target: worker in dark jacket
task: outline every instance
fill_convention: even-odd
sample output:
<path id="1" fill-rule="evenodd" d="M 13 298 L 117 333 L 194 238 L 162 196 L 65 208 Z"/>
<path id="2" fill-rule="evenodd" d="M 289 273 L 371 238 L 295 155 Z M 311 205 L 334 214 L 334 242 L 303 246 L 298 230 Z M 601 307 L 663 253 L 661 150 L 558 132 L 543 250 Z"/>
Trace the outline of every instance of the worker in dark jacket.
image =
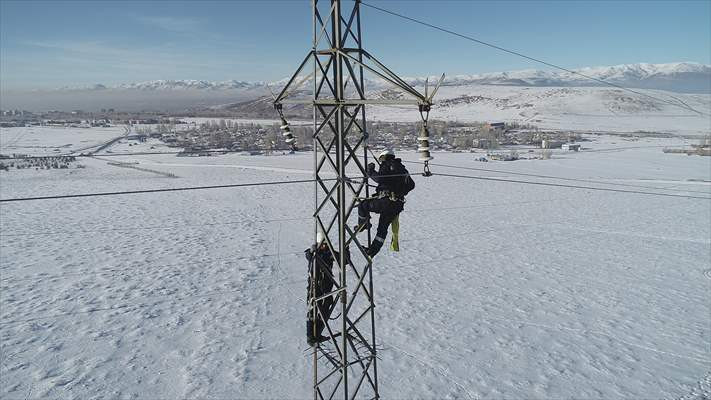
<path id="1" fill-rule="evenodd" d="M 317 244 L 304 251 L 310 270 L 308 282 L 308 291 L 307 296 L 309 307 L 307 318 L 307 343 L 312 346 L 328 340 L 328 337 L 322 336 L 325 325 L 324 321 L 328 319 L 334 307 L 335 300 L 334 296 L 328 296 L 316 302 L 318 308 L 315 317 L 312 299 L 317 299 L 331 292 L 336 282 L 332 270 L 334 258 L 327 244 L 323 233 L 318 232 L 317 237 Z M 336 252 L 335 257 L 339 257 L 338 252 Z"/>
<path id="2" fill-rule="evenodd" d="M 381 151 L 378 160 L 381 166 L 377 172 L 374 163 L 369 163 L 367 169 L 368 176 L 378 184 L 375 196 L 361 201 L 358 207 L 358 224 L 356 228 L 356 233 L 370 228 L 370 212 L 380 214 L 376 237 L 366 251 L 370 257 L 374 257 L 381 249 L 387 235 L 388 227 L 403 209 L 406 195 L 416 186 L 400 158 L 396 158 L 394 152 L 390 150 Z"/>

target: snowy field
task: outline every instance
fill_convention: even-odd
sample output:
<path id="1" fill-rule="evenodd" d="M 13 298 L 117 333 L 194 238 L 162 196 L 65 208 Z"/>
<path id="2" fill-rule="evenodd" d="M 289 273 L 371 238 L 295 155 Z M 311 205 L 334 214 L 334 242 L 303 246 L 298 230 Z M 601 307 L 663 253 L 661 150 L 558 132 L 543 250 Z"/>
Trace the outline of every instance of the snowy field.
<path id="1" fill-rule="evenodd" d="M 449 398 L 702 399 L 711 395 L 711 200 L 643 195 L 435 176 L 426 178 L 416 175 L 417 188 L 411 193 L 401 219 L 401 252 L 384 251 L 375 259 L 374 274 L 381 396 L 386 399 Z M 302 253 L 312 239 L 313 183 L 271 186 L 0 203 L 0 396 L 4 399 L 55 399 L 128 398 L 144 399 L 311 398 L 311 359 L 305 351 L 305 300 L 307 265 Z M 475 163 L 476 153 L 436 153 L 432 172 L 697 196 L 711 196 L 711 158 L 661 153 L 662 146 L 684 144 L 678 139 L 627 141 L 599 136 L 581 153 L 555 153 L 552 160 Z M 0 173 L 0 198 L 304 179 L 311 178 L 312 155 L 254 156 L 230 155 L 196 158 L 157 155 L 112 157 L 110 161 L 136 161 L 141 168 L 176 174 L 177 178 L 108 165 L 106 159 L 82 159 L 85 169 L 53 170 L 15 170 Z M 515 174 L 548 175 L 595 182 L 563 181 Z M 417 160 L 415 153 L 404 153 L 404 160 Z M 411 172 L 419 172 L 419 164 L 406 164 Z M 129 148 L 145 152 L 147 144 Z"/>
<path id="2" fill-rule="evenodd" d="M 50 156 L 92 150 L 105 143 L 126 133 L 124 125 L 119 125 L 105 128 L 93 128 L 46 126 L 14 127 L 0 129 L 0 153 L 9 155 L 14 153 L 19 154 L 42 155 Z M 279 124 L 280 120 L 260 119 L 234 119 L 212 118 L 179 118 L 187 123 L 174 126 L 179 130 L 195 128 L 197 125 L 208 122 L 230 121 L 236 124 L 251 124 L 267 126 Z M 143 148 L 147 151 L 169 151 L 163 143 L 155 140 L 150 143 L 155 149 Z M 124 147 L 120 143 L 111 147 L 111 151 L 116 151 L 125 147 L 127 151 L 132 150 L 127 147 L 128 142 L 124 141 Z M 290 125 L 308 125 L 313 123 L 309 121 L 290 121 Z M 153 129 L 156 125 L 146 125 Z M 134 127 L 143 128 L 142 124 Z"/>
<path id="3" fill-rule="evenodd" d="M 29 127 L 0 128 L 0 153 L 8 155 L 14 153 L 18 154 L 45 155 L 49 156 L 77 152 L 96 147 L 124 134 L 125 130 L 123 126 L 119 126 L 104 128 L 90 128 L 47 126 L 33 126 Z"/>

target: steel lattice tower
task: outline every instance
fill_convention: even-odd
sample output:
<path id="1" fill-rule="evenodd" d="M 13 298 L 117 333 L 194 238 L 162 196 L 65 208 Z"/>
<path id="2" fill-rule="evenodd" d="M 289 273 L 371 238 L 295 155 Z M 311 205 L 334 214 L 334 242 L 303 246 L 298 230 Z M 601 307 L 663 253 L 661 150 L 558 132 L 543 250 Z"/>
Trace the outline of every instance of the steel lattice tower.
<path id="1" fill-rule="evenodd" d="M 307 104 L 313 106 L 313 137 L 315 190 L 314 235 L 319 229 L 326 234 L 326 241 L 334 257 L 334 290 L 329 294 L 312 300 L 308 312 L 321 317 L 321 311 L 313 305 L 330 296 L 336 297 L 332 309 L 323 334 L 329 337 L 328 341 L 316 346 L 313 353 L 313 386 L 315 399 L 328 399 L 379 398 L 373 280 L 373 264 L 365 254 L 365 248 L 371 244 L 371 232 L 358 239 L 352 227 L 357 219 L 355 215 L 349 227 L 349 217 L 356 213 L 359 199 L 370 196 L 366 173 L 368 161 L 368 133 L 366 129 L 365 106 L 369 104 L 401 104 L 419 106 L 421 112 L 428 111 L 432 99 L 421 94 L 388 69 L 362 47 L 360 0 L 356 0 L 346 14 L 340 0 L 321 1 L 312 0 L 313 20 L 313 47 L 273 103 L 282 117 L 284 134 L 289 142 L 293 140 L 282 112 L 282 104 Z M 395 99 L 368 99 L 364 84 L 366 72 L 390 84 L 400 93 Z M 312 98 L 307 100 L 303 96 L 292 99 L 292 95 L 305 92 L 300 87 L 311 78 L 313 83 Z M 426 128 L 423 137 L 419 137 L 421 149 L 428 149 Z M 316 270 L 313 266 L 310 273 L 313 280 Z"/>

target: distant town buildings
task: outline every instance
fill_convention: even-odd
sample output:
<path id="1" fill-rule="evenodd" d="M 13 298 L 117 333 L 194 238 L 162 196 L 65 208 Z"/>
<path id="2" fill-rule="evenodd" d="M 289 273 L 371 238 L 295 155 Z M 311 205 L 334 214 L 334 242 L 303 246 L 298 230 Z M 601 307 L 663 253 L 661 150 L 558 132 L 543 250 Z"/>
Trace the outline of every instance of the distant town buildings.
<path id="1" fill-rule="evenodd" d="M 499 133 L 503 133 L 506 128 L 506 126 L 504 122 L 489 122 L 484 125 L 484 131 L 487 133 L 492 133 L 496 134 Z"/>
<path id="2" fill-rule="evenodd" d="M 211 151 L 291 151 L 291 146 L 284 141 L 276 121 L 273 125 L 245 122 L 233 118 L 205 117 L 197 112 L 176 114 L 144 111 L 138 112 L 117 111 L 110 108 L 102 108 L 100 112 L 80 110 L 33 113 L 20 110 L 3 110 L 0 119 L 0 127 L 47 126 L 93 128 L 123 126 L 130 129 L 130 139 L 144 141 L 150 138 L 159 139 L 170 147 L 189 149 L 203 149 Z M 582 140 L 579 134 L 563 131 L 543 131 L 532 125 L 513 122 L 466 122 L 431 120 L 429 126 L 433 151 L 470 151 L 474 149 L 495 150 L 507 146 L 528 146 L 546 149 L 559 148 L 564 144 Z M 366 121 L 365 129 L 369 136 L 369 143 L 372 148 L 392 148 L 398 150 L 415 150 L 422 123 L 405 122 Z M 308 123 L 291 125 L 299 150 L 310 150 L 313 145 L 313 127 Z M 581 147 L 567 146 L 566 150 L 577 151 Z M 205 118 L 188 122 L 186 118 Z M 328 143 L 329 137 L 323 136 L 324 143 Z"/>

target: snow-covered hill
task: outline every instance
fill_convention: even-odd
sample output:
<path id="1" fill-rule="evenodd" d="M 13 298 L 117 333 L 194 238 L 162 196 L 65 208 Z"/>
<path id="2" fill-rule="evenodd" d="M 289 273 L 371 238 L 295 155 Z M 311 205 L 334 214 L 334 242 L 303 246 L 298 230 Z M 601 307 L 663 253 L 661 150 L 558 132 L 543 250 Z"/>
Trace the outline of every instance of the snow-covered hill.
<path id="1" fill-rule="evenodd" d="M 683 135 L 708 135 L 711 131 L 711 94 L 677 93 L 659 90 L 636 89 L 632 92 L 622 89 L 606 87 L 530 87 L 475 84 L 444 85 L 438 92 L 429 118 L 439 120 L 465 122 L 483 122 L 487 121 L 514 122 L 533 125 L 543 129 L 561 129 L 581 131 L 632 132 L 639 131 L 660 132 Z M 367 107 L 368 120 L 398 122 L 416 122 L 421 119 L 414 106 L 388 106 L 380 105 Z M 254 101 L 244 101 L 217 106 L 210 108 L 242 116 L 266 117 L 275 115 L 269 97 Z M 369 97 L 387 99 L 407 98 L 406 94 L 381 87 L 369 91 Z M 309 118 L 311 112 L 308 107 L 287 104 L 287 114 L 294 118 Z M 295 97 L 310 96 L 310 91 L 295 92 Z M 423 93 L 425 87 L 414 86 Z"/>
<path id="2" fill-rule="evenodd" d="M 251 82 L 235 80 L 221 81 L 216 82 L 204 80 L 152 80 L 142 82 L 128 83 L 111 86 L 107 86 L 103 84 L 96 84 L 88 86 L 72 87 L 63 87 L 56 90 L 61 91 L 103 90 L 133 90 L 154 91 L 177 90 L 222 90 L 245 89 L 251 89 L 265 87 L 265 82 Z"/>
<path id="3" fill-rule="evenodd" d="M 639 88 L 656 89 L 687 93 L 711 93 L 711 66 L 697 63 L 682 62 L 680 63 L 656 64 L 644 63 L 597 67 L 590 67 L 573 70 L 577 75 L 569 72 L 530 70 L 491 73 L 471 75 L 458 75 L 446 78 L 443 84 L 448 86 L 481 85 L 522 86 L 535 86 L 544 87 L 555 86 L 568 87 L 607 86 L 602 83 L 586 78 L 578 74 L 631 88 Z M 407 78 L 411 84 L 424 85 L 425 78 Z M 434 81 L 437 77 L 430 77 L 430 82 Z"/>
<path id="4" fill-rule="evenodd" d="M 430 118 L 442 120 L 466 122 L 479 121 L 498 121 L 528 123 L 542 128 L 621 132 L 646 131 L 682 134 L 709 134 L 711 130 L 711 96 L 702 94 L 681 94 L 658 90 L 638 90 L 642 95 L 614 88 L 590 87 L 523 87 L 484 85 L 443 86 L 438 93 Z M 397 121 L 419 121 L 419 114 L 408 107 L 396 107 L 374 106 L 367 109 L 370 120 Z M 701 114 L 690 111 L 686 107 L 698 110 Z"/>
<path id="5" fill-rule="evenodd" d="M 640 130 L 705 133 L 711 130 L 708 116 L 684 110 L 688 106 L 707 114 L 711 112 L 711 65 L 684 62 L 667 64 L 632 64 L 603 67 L 582 68 L 577 71 L 588 76 L 626 87 L 682 105 L 678 107 L 643 95 L 622 91 L 572 73 L 531 70 L 447 77 L 436 98 L 438 103 L 433 118 L 487 121 L 493 120 L 526 122 L 552 128 L 628 131 Z M 82 88 L 64 88 L 48 92 L 16 93 L 3 93 L 3 107 L 34 110 L 118 108 L 124 110 L 178 110 L 207 108 L 227 110 L 243 117 L 273 117 L 273 109 L 268 101 L 249 103 L 256 99 L 271 99 L 266 82 L 250 82 L 235 80 L 216 82 L 201 80 L 156 80 L 110 86 L 99 84 Z M 369 118 L 384 120 L 411 120 L 418 117 L 413 113 L 391 108 L 369 108 Z M 365 84 L 372 96 L 393 96 L 383 92 L 391 88 L 384 81 L 372 77 Z M 426 77 L 408 78 L 409 83 L 423 89 Z M 276 92 L 288 81 L 284 79 L 268 84 Z M 429 77 L 430 84 L 436 81 L 436 77 Z M 307 81 L 302 88 L 312 87 Z"/>

